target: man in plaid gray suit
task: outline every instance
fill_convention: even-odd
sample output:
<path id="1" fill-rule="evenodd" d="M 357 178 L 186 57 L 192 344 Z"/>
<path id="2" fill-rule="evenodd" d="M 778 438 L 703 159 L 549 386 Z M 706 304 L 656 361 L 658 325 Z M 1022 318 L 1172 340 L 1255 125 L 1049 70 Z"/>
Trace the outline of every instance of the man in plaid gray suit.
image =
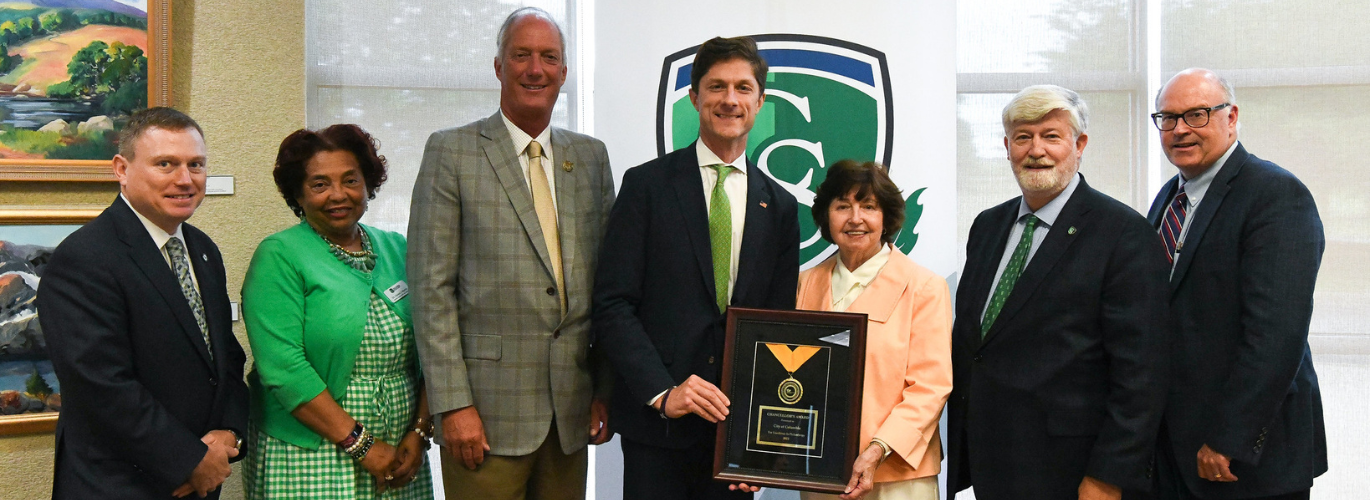
<path id="1" fill-rule="evenodd" d="M 435 132 L 428 140 L 413 194 L 409 229 L 408 272 L 414 299 L 414 324 L 432 412 L 441 416 L 442 469 L 447 498 L 518 499 L 584 499 L 588 442 L 599 444 L 610 437 L 603 399 L 610 381 L 591 372 L 600 365 L 590 351 L 591 288 L 600 241 L 614 198 L 612 177 L 605 145 L 596 139 L 550 126 L 551 114 L 566 73 L 563 32 L 544 10 L 526 7 L 511 14 L 500 29 L 494 69 L 501 82 L 500 112 L 464 126 Z"/>

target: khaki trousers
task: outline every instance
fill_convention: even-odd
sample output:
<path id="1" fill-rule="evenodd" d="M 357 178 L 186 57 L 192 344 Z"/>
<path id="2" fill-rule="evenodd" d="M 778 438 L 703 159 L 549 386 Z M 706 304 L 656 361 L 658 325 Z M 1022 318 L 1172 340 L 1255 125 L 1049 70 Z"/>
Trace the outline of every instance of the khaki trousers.
<path id="1" fill-rule="evenodd" d="M 588 465 L 588 447 L 568 455 L 562 453 L 557 428 L 554 422 L 548 436 L 540 447 L 529 455 L 515 457 L 487 455 L 483 463 L 474 471 L 466 469 L 459 458 L 454 458 L 444 450 L 441 462 L 446 500 L 584 500 Z"/>
<path id="2" fill-rule="evenodd" d="M 874 489 L 863 498 L 863 500 L 939 500 L 939 486 L 936 476 L 891 482 L 876 483 Z M 818 493 L 800 492 L 801 500 L 837 500 L 839 496 Z"/>

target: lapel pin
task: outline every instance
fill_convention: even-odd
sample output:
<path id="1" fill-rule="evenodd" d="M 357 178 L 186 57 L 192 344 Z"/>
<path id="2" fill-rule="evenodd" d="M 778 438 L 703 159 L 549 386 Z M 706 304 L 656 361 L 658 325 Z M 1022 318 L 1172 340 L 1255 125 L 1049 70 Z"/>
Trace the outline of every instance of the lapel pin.
<path id="1" fill-rule="evenodd" d="M 206 262 L 208 261 L 207 254 L 202 254 L 202 260 Z"/>
<path id="2" fill-rule="evenodd" d="M 572 172 L 574 166 L 573 162 L 569 161 L 565 161 L 563 164 L 563 170 L 566 172 Z"/>
<path id="3" fill-rule="evenodd" d="M 765 202 L 761 202 L 759 203 L 762 208 L 767 208 L 768 206 L 769 205 Z"/>
<path id="4" fill-rule="evenodd" d="M 1068 228 L 1067 233 L 1069 235 L 1074 235 L 1077 231 L 1077 229 L 1073 226 L 1072 226 Z"/>

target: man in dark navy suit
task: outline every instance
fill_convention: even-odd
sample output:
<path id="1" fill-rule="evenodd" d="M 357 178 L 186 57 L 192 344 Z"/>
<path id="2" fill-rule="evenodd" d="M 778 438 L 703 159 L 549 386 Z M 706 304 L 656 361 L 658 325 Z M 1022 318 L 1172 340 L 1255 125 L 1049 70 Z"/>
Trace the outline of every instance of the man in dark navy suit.
<path id="1" fill-rule="evenodd" d="M 135 114 L 122 132 L 113 167 L 122 192 L 102 214 L 66 238 L 55 251 L 37 293 L 40 320 L 65 401 L 56 432 L 53 499 L 138 499 L 195 496 L 217 498 L 220 486 L 230 473 L 229 461 L 241 456 L 248 418 L 247 389 L 243 381 L 244 354 L 232 331 L 222 254 L 207 235 L 186 222 L 203 200 L 206 177 L 206 149 L 200 127 L 189 117 L 171 108 L 152 108 Z"/>
<path id="2" fill-rule="evenodd" d="M 972 486 L 978 500 L 1118 500 L 1126 490 L 1146 490 L 1151 484 L 1149 467 L 1165 391 L 1167 349 L 1170 332 L 1166 307 L 1165 261 L 1159 239 L 1137 211 L 1091 188 L 1078 171 L 1087 139 L 1088 107 L 1074 91 L 1045 84 L 1024 89 L 1004 109 L 1005 146 L 1022 195 L 979 214 L 969 233 L 965 268 L 958 290 L 953 338 L 954 387 L 949 403 L 948 489 L 953 493 Z"/>
<path id="3" fill-rule="evenodd" d="M 1154 118 L 1166 156 L 1180 171 L 1159 192 L 1150 209 L 1148 218 L 1162 236 L 1170 263 L 1170 303 L 1177 328 L 1172 356 L 1174 378 L 1158 444 L 1159 494 L 1165 499 L 1308 499 L 1313 478 L 1328 470 L 1325 434 L 1319 388 L 1307 339 L 1313 304 L 1314 286 L 1324 246 L 1323 228 L 1313 199 L 1307 188 L 1288 171 L 1248 153 L 1237 139 L 1238 108 L 1231 85 L 1208 69 L 1188 69 L 1176 75 L 1159 91 Z"/>
<path id="4" fill-rule="evenodd" d="M 595 281 L 593 318 L 597 347 L 607 354 L 617 373 L 610 419 L 624 439 L 624 498 L 664 500 L 751 498 L 751 492 L 729 490 L 728 486 L 711 481 L 716 424 L 728 416 L 729 401 L 718 387 L 723 353 L 725 311 L 728 306 L 793 309 L 797 287 L 799 235 L 796 200 L 745 157 L 747 136 L 762 105 L 767 66 L 750 38 L 713 38 L 700 47 L 693 64 L 690 97 L 700 115 L 700 138 L 695 143 L 627 171 L 607 226 Z"/>

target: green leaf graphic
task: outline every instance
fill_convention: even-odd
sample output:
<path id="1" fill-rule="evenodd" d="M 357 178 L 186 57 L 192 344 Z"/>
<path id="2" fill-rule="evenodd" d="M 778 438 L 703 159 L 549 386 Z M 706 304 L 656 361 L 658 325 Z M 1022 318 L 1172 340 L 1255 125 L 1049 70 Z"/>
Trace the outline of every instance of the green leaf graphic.
<path id="1" fill-rule="evenodd" d="M 923 207 L 918 201 L 919 197 L 927 188 L 920 188 L 912 193 L 906 200 L 905 209 L 905 219 L 903 226 L 895 237 L 893 241 L 896 248 L 903 253 L 907 254 L 915 247 L 919 236 L 914 230 L 922 215 Z"/>

